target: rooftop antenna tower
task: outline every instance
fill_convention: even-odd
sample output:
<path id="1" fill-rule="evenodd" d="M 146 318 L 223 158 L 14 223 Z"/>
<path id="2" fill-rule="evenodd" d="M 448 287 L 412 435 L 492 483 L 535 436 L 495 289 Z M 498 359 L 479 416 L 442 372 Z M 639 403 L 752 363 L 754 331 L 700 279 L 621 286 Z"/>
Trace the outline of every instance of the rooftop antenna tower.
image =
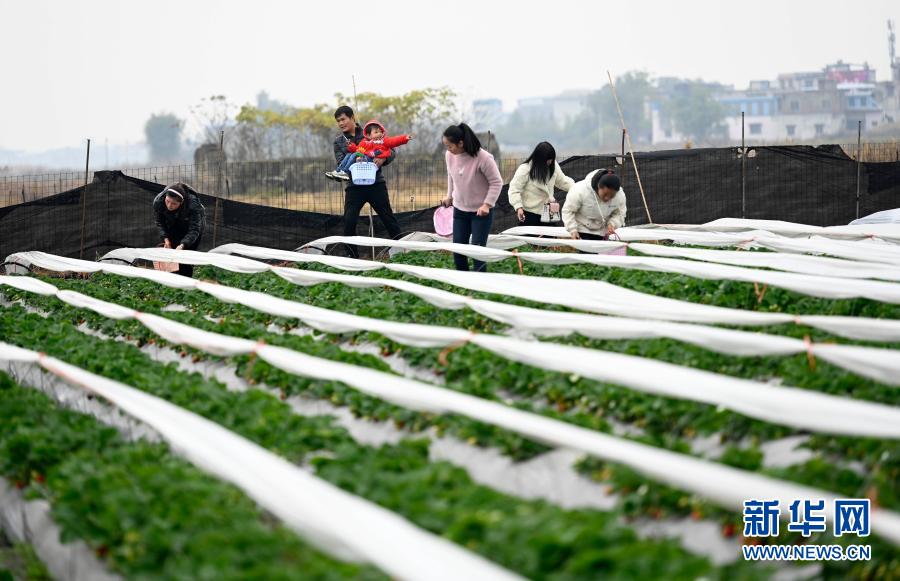
<path id="1" fill-rule="evenodd" d="M 889 33 L 889 47 L 890 63 L 893 65 L 896 59 L 895 44 L 895 40 L 896 38 L 894 28 L 894 21 L 889 19 L 887 22 Z"/>
<path id="2" fill-rule="evenodd" d="M 897 60 L 896 53 L 896 44 L 895 25 L 893 20 L 889 19 L 887 22 L 889 34 L 888 36 L 889 44 L 889 55 L 890 59 L 889 62 L 892 73 L 892 81 L 896 83 L 900 82 L 900 61 Z"/>

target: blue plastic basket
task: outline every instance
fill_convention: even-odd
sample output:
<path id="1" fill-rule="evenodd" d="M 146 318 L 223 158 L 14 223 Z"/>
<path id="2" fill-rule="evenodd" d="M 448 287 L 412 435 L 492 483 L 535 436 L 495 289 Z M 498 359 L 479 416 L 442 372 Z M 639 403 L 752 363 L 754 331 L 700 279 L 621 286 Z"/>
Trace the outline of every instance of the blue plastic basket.
<path id="1" fill-rule="evenodd" d="M 372 162 L 359 162 L 351 165 L 350 169 L 353 185 L 370 185 L 375 183 L 378 166 Z"/>

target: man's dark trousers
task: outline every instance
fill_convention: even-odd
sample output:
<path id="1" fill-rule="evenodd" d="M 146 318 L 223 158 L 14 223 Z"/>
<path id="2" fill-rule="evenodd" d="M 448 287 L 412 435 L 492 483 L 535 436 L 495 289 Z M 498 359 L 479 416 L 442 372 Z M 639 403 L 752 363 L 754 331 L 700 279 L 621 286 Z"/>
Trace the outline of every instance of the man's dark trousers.
<path id="1" fill-rule="evenodd" d="M 345 196 L 343 222 L 345 236 L 357 236 L 357 225 L 360 211 L 367 201 L 379 217 L 391 238 L 395 239 L 399 237 L 401 230 L 391 208 L 386 183 L 382 181 L 368 186 L 351 185 L 345 191 Z M 348 246 L 348 251 L 354 258 L 358 255 L 356 246 Z"/>

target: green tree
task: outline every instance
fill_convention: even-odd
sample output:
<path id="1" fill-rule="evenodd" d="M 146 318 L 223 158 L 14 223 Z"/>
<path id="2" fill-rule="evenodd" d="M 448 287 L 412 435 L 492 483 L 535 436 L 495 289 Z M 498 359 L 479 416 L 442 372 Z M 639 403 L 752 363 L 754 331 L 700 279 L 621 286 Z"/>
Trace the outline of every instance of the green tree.
<path id="1" fill-rule="evenodd" d="M 169 112 L 164 114 L 154 114 L 146 121 L 144 129 L 145 139 L 149 149 L 151 161 L 156 162 L 164 162 L 177 160 L 181 152 L 181 135 L 185 122 Z"/>
<path id="2" fill-rule="evenodd" d="M 664 105 L 664 112 L 674 125 L 675 129 L 680 133 L 695 140 L 706 140 L 720 135 L 723 130 L 724 108 L 714 97 L 714 90 L 712 86 L 701 81 L 686 81 L 679 84 Z"/>
<path id="3" fill-rule="evenodd" d="M 457 117 L 459 112 L 455 104 L 457 93 L 446 87 L 414 90 L 399 96 L 386 96 L 371 92 L 361 93 L 353 101 L 349 95 L 336 94 L 336 101 L 341 104 L 351 104 L 357 113 L 357 119 L 362 123 L 371 118 L 377 119 L 384 124 L 390 134 L 413 133 L 416 139 L 403 149 L 411 153 L 430 154 L 438 147 L 444 129 L 451 123 L 460 121 Z"/>
<path id="4" fill-rule="evenodd" d="M 236 116 L 235 136 L 238 142 L 232 146 L 240 159 L 255 159 L 289 157 L 323 157 L 331 155 L 331 144 L 336 132 L 333 111 L 338 105 L 349 104 L 356 112 L 357 120 L 362 124 L 371 119 L 378 119 L 392 135 L 411 133 L 416 138 L 402 150 L 411 154 L 430 154 L 434 152 L 446 125 L 454 121 L 458 110 L 454 104 L 456 93 L 444 87 L 415 90 L 395 97 L 368 92 L 353 97 L 338 93 L 331 104 L 322 103 L 307 107 L 272 110 L 245 105 Z"/>
<path id="5" fill-rule="evenodd" d="M 652 122 L 646 113 L 645 103 L 654 93 L 649 74 L 641 71 L 629 71 L 615 79 L 616 92 L 625 122 L 633 142 L 650 142 Z M 621 122 L 611 86 L 607 84 L 588 99 L 588 106 L 592 110 L 604 136 L 621 135 Z"/>
<path id="6" fill-rule="evenodd" d="M 323 157 L 330 156 L 331 144 L 335 131 L 333 112 L 334 108 L 326 104 L 317 104 L 311 107 L 301 108 L 280 108 L 276 110 L 262 109 L 249 105 L 242 106 L 236 118 L 235 138 L 232 145 L 238 159 L 276 159 L 288 157 Z"/>

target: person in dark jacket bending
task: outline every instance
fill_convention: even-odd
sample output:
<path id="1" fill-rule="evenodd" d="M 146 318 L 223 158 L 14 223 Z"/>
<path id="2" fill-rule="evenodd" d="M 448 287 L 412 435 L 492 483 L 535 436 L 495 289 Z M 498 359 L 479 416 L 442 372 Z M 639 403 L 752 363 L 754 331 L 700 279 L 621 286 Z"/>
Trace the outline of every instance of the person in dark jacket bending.
<path id="1" fill-rule="evenodd" d="M 205 208 L 201 203 L 198 195 L 191 187 L 180 182 L 167 187 L 159 194 L 155 198 L 152 205 L 155 216 L 156 225 L 160 236 L 163 240 L 163 247 L 179 250 L 195 250 L 199 246 L 205 226 Z M 180 264 L 177 273 L 184 276 L 193 277 L 193 265 Z"/>

